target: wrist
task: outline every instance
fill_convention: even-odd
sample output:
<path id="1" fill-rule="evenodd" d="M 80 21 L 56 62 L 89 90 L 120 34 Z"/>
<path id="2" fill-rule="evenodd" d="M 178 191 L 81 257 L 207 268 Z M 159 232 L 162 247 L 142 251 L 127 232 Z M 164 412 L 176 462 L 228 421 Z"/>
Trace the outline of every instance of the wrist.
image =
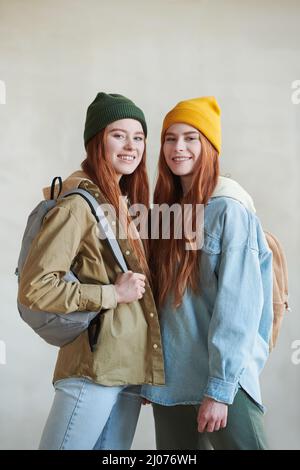
<path id="1" fill-rule="evenodd" d="M 219 403 L 226 405 L 229 405 L 226 402 L 218 400 L 217 399 L 210 396 L 205 396 L 204 394 L 203 400 L 204 402 L 204 400 L 208 402 L 212 402 Z"/>
<path id="2" fill-rule="evenodd" d="M 115 291 L 117 304 L 121 303 L 121 298 L 118 286 L 117 285 L 113 286 L 115 287 Z"/>

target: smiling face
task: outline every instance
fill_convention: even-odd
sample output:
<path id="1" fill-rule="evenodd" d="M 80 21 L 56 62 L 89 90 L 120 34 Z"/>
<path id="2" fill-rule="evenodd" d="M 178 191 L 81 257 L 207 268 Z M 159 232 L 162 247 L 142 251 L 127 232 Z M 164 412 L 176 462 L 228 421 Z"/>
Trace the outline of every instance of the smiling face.
<path id="1" fill-rule="evenodd" d="M 133 173 L 136 169 L 141 161 L 145 148 L 145 137 L 141 123 L 137 120 L 128 118 L 115 121 L 106 127 L 104 137 L 104 145 L 106 157 L 107 159 L 112 165 L 117 174 L 118 182 L 123 175 L 127 175 Z"/>
<path id="2" fill-rule="evenodd" d="M 182 184 L 187 190 L 187 187 L 192 178 L 196 165 L 200 158 L 201 152 L 200 132 L 195 128 L 187 124 L 181 123 L 175 123 L 166 130 L 163 146 L 163 151 L 166 163 L 173 174 L 181 177 Z"/>

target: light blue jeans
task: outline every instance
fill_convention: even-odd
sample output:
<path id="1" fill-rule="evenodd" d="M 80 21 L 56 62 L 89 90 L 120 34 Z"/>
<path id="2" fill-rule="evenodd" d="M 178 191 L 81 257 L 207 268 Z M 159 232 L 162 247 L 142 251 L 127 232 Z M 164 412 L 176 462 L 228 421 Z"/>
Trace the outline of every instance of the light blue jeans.
<path id="1" fill-rule="evenodd" d="M 70 378 L 59 380 L 54 384 L 55 390 L 55 397 L 41 439 L 39 450 L 98 450 L 102 449 L 117 450 L 126 450 L 130 449 L 133 439 L 141 407 L 140 386 L 104 386 L 97 384 L 86 378 Z"/>

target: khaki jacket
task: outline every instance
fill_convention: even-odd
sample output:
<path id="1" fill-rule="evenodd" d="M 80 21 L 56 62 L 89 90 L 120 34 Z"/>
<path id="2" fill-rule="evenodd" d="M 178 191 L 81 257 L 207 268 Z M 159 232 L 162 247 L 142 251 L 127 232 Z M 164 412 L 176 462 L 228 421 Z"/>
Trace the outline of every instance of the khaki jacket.
<path id="1" fill-rule="evenodd" d="M 117 276 L 121 271 L 106 240 L 101 240 L 97 235 L 97 222 L 85 200 L 76 194 L 59 200 L 56 206 L 46 215 L 40 232 L 33 243 L 21 275 L 19 290 L 19 302 L 34 310 L 67 313 L 75 311 L 101 311 L 101 329 L 96 349 L 93 354 L 90 349 L 87 330 L 72 342 L 60 348 L 54 374 L 53 382 L 67 377 L 84 376 L 100 384 L 110 386 L 128 384 L 164 384 L 164 369 L 160 330 L 157 311 L 149 284 L 146 281 L 146 291 L 142 299 L 128 304 L 117 304 L 114 284 Z M 86 189 L 101 203 L 105 203 L 104 197 L 97 186 L 92 182 L 84 172 L 79 171 L 72 174 L 63 184 L 62 193 L 78 187 Z M 138 260 L 132 251 L 127 239 L 119 239 L 119 244 L 129 269 L 135 272 L 142 272 Z M 81 283 L 66 283 L 62 278 L 71 267 Z M 50 191 L 48 187 L 43 192 L 46 199 L 50 198 Z"/>

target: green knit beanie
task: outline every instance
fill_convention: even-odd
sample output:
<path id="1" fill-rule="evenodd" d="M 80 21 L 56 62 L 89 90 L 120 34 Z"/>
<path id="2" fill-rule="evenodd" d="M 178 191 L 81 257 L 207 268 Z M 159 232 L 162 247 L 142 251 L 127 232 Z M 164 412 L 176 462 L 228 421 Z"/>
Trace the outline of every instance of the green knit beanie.
<path id="1" fill-rule="evenodd" d="M 135 119 L 141 123 L 145 136 L 147 136 L 147 127 L 143 111 L 139 108 L 129 99 L 119 94 L 107 94 L 103 92 L 100 92 L 89 106 L 87 111 L 84 134 L 84 143 L 86 148 L 88 142 L 101 130 L 105 128 L 109 124 L 117 120 L 128 118 Z"/>

